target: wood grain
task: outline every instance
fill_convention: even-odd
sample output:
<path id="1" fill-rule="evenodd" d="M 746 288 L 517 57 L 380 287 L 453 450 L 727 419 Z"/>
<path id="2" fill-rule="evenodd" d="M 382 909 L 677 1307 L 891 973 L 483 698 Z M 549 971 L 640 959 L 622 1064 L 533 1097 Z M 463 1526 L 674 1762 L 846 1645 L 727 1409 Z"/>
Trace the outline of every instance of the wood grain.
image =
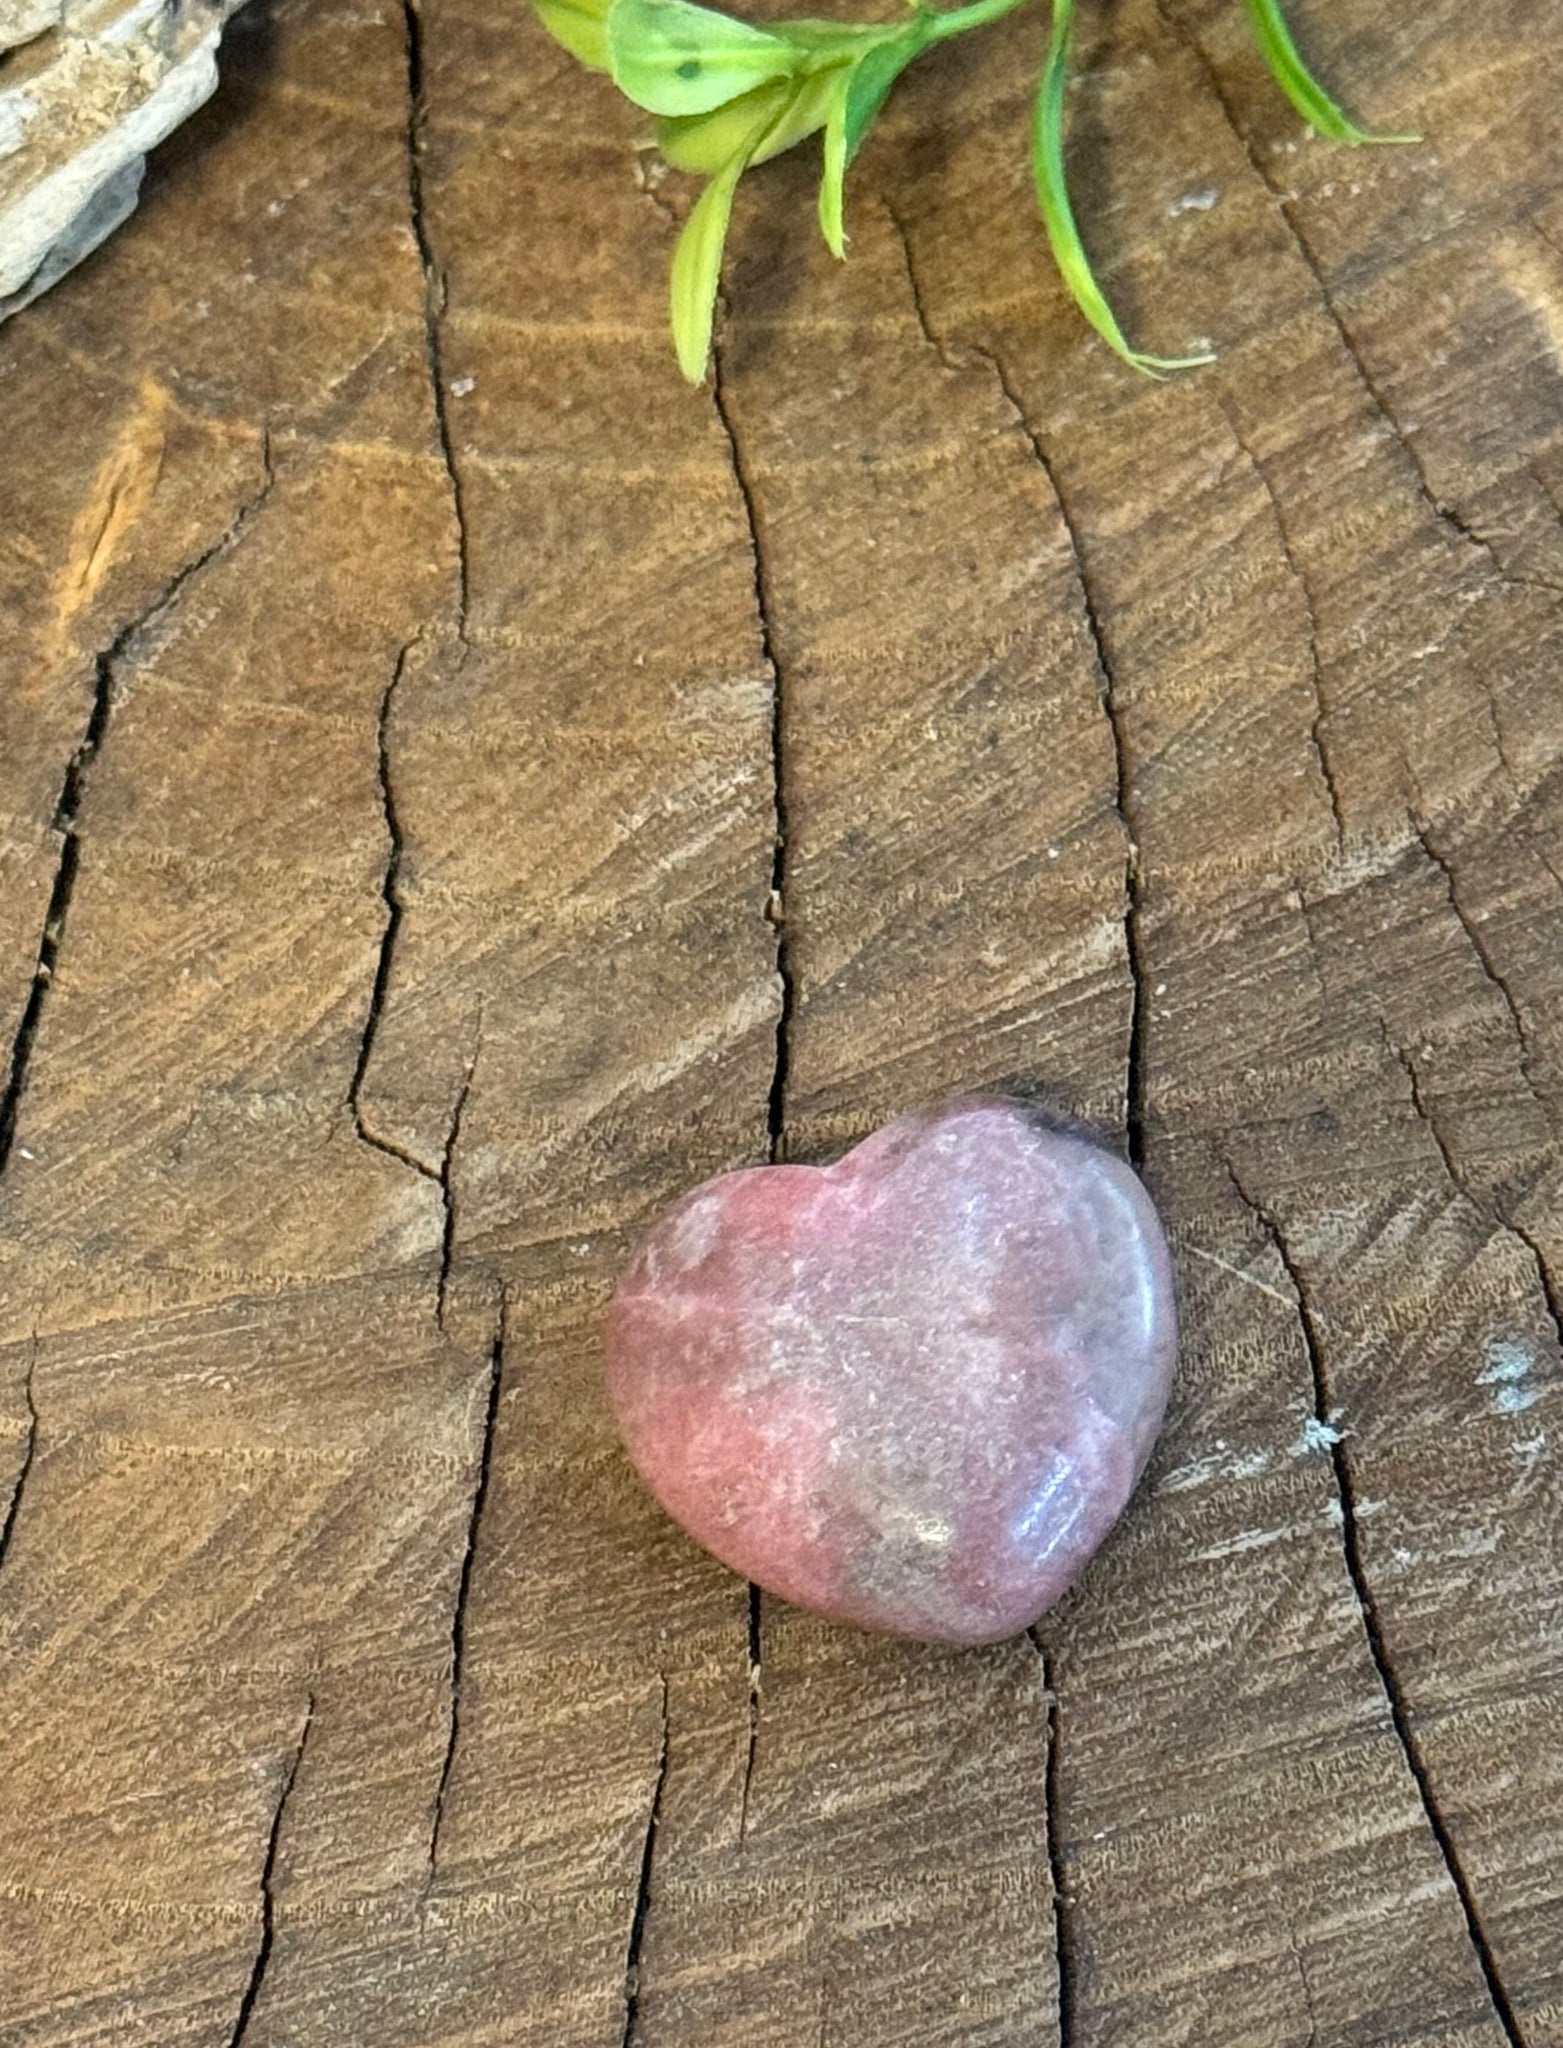
<path id="1" fill-rule="evenodd" d="M 1025 16 L 916 72 L 854 170 L 851 264 L 834 267 L 811 235 L 808 162 L 777 161 L 740 201 L 714 385 L 682 388 L 664 337 L 665 264 L 687 189 L 653 174 L 634 116 L 513 11 L 278 0 L 233 24 L 222 93 L 155 165 L 137 220 L 0 336 L 7 636 L 0 654 L 0 996 L 14 1049 L 0 1130 L 0 2012 L 17 2044 L 536 2044 L 536 2048 L 1387 2048 L 1563 2045 L 1563 1489 L 1557 1457 L 1563 1281 L 1563 190 L 1559 53 L 1536 9 L 1311 5 L 1307 43 L 1359 111 L 1432 140 L 1372 154 L 1301 142 L 1231 8 L 1138 0 L 1087 19 L 1073 116 L 1085 230 L 1147 344 L 1219 343 L 1213 371 L 1152 386 L 1087 342 L 1045 264 L 1019 144 L 1042 25 Z M 634 1231 L 693 1178 L 765 1156 L 816 1158 L 941 1089 L 1023 1075 L 1124 1138 L 1169 1218 L 1187 1335 L 1174 1415 L 1131 1515 L 1034 1639 L 961 1655 L 847 1635 L 749 1593 L 664 1523 L 618 1453 L 596 1380 L 599 1312 Z"/>

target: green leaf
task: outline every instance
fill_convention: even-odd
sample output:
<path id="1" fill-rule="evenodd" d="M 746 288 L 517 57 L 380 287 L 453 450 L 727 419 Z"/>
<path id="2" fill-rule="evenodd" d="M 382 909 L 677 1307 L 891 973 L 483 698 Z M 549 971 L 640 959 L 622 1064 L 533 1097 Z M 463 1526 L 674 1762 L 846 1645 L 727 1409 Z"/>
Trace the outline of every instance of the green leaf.
<path id="1" fill-rule="evenodd" d="M 873 23 L 836 22 L 801 18 L 769 24 L 771 32 L 793 44 L 797 49 L 830 62 L 847 61 L 857 56 L 864 50 L 894 37 L 899 32 L 892 26 Z"/>
<path id="2" fill-rule="evenodd" d="M 702 115 L 661 118 L 657 128 L 658 146 L 665 160 L 676 169 L 709 177 L 719 171 L 743 145 L 761 120 L 779 115 L 789 96 L 791 80 L 775 80 Z"/>
<path id="3" fill-rule="evenodd" d="M 685 224 L 675 251 L 671 281 L 671 316 L 673 337 L 680 367 L 687 381 L 697 385 L 703 380 L 709 355 L 722 257 L 737 185 L 752 151 L 741 148 L 708 182 Z"/>
<path id="4" fill-rule="evenodd" d="M 823 149 L 823 169 L 819 193 L 818 215 L 821 232 L 830 251 L 838 260 L 845 258 L 844 197 L 844 178 L 847 165 L 845 116 L 852 74 L 847 71 L 835 79 L 825 129 Z"/>
<path id="5" fill-rule="evenodd" d="M 1275 79 L 1290 102 L 1313 128 L 1332 139 L 1349 144 L 1413 143 L 1422 139 L 1414 135 L 1375 135 L 1359 129 L 1329 96 L 1310 71 L 1295 44 L 1277 0 L 1245 0 L 1256 40 Z"/>
<path id="6" fill-rule="evenodd" d="M 825 125 L 824 160 L 819 199 L 819 222 L 826 244 L 839 259 L 845 256 L 844 201 L 844 176 L 899 75 L 932 40 L 927 17 L 921 17 L 910 27 L 868 49 L 833 86 Z"/>
<path id="7" fill-rule="evenodd" d="M 606 25 L 607 0 L 534 0 L 535 10 L 543 26 L 568 52 L 589 68 L 604 71 L 610 69 Z"/>
<path id="8" fill-rule="evenodd" d="M 614 83 L 634 102 L 652 113 L 685 117 L 709 112 L 770 80 L 793 73 L 799 64 L 799 52 L 783 40 L 719 12 L 690 4 L 688 0 L 613 0 L 607 15 L 607 44 Z"/>
<path id="9" fill-rule="evenodd" d="M 1039 207 L 1055 261 L 1081 313 L 1110 347 L 1129 364 L 1150 374 L 1191 367 L 1214 360 L 1210 353 L 1178 358 L 1160 358 L 1141 353 L 1130 346 L 1096 280 L 1078 231 L 1068 191 L 1063 156 L 1064 100 L 1074 0 L 1054 0 L 1050 41 L 1036 103 L 1032 135 L 1032 163 Z"/>
<path id="10" fill-rule="evenodd" d="M 764 135 L 751 156 L 751 165 L 762 164 L 805 139 L 826 125 L 840 70 L 835 68 L 806 77 L 798 83 L 774 126 Z"/>
<path id="11" fill-rule="evenodd" d="M 921 18 L 909 28 L 864 55 L 853 68 L 847 95 L 844 120 L 845 162 L 849 167 L 902 71 L 926 48 L 931 38 L 929 25 Z"/>
<path id="12" fill-rule="evenodd" d="M 777 112 L 768 105 L 704 189 L 682 231 L 674 255 L 671 284 L 671 316 L 674 341 L 682 373 L 692 384 L 702 382 L 709 354 L 722 257 L 737 183 L 751 163 L 765 161 L 813 132 L 825 123 L 836 74 L 828 72 L 799 81 Z M 770 96 L 756 93 L 750 97 L 756 105 Z"/>
<path id="13" fill-rule="evenodd" d="M 747 159 L 751 166 L 765 162 L 806 138 L 825 123 L 838 70 L 803 79 L 776 80 L 704 115 L 664 119 L 658 123 L 658 146 L 673 168 L 713 176 L 745 142 L 757 125 L 765 130 Z"/>

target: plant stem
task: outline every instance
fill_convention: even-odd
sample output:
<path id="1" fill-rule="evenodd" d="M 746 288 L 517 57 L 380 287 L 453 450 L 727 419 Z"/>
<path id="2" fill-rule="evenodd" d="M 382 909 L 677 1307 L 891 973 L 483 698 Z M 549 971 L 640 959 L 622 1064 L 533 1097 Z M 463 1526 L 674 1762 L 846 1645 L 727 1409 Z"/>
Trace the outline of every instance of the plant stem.
<path id="1" fill-rule="evenodd" d="M 946 12 L 930 12 L 925 17 L 929 25 L 929 41 L 936 42 L 946 40 L 997 20 L 1026 4 L 1026 0 L 971 0 L 971 4 Z"/>

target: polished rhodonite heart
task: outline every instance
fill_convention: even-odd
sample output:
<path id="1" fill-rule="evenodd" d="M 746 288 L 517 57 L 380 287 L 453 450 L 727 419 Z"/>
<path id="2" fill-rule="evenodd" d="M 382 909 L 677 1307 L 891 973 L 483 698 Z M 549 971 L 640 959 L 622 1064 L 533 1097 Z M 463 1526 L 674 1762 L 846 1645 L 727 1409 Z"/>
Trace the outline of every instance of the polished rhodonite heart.
<path id="1" fill-rule="evenodd" d="M 1002 1638 L 1029 1625 L 1070 1583 L 1123 1510 L 1160 1425 L 1176 1358 L 1169 1254 L 1151 1201 L 1130 1167 L 1094 1142 L 1004 1098 L 967 1097 L 889 1124 L 828 1168 L 782 1165 L 726 1173 L 678 1200 L 641 1244 L 613 1299 L 607 1326 L 608 1391 L 632 1457 L 668 1513 L 727 1564 L 773 1593 L 838 1619 L 927 1639 L 969 1644 Z"/>

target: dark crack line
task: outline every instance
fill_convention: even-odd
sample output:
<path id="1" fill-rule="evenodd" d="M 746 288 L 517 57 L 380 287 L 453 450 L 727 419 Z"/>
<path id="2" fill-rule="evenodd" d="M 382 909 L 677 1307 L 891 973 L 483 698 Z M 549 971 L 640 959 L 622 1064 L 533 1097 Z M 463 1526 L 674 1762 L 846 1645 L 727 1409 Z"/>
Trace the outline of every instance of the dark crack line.
<path id="1" fill-rule="evenodd" d="M 1552 881 L 1559 894 L 1563 896 L 1563 871 L 1549 858 L 1544 845 L 1533 842 L 1531 848 L 1539 865 Z"/>
<path id="2" fill-rule="evenodd" d="M 269 496 L 275 483 L 269 432 L 261 432 L 262 483 L 215 540 L 182 565 L 149 606 L 119 631 L 109 645 L 94 657 L 94 692 L 85 728 L 66 764 L 50 827 L 60 838 L 60 853 L 40 935 L 29 992 L 13 1040 L 0 1107 L 0 1175 L 9 1165 L 33 1053 L 58 965 L 81 859 L 81 817 L 91 770 L 104 745 L 118 698 L 121 672 L 129 664 L 137 646 L 168 615 L 191 580 L 238 545 Z"/>
<path id="3" fill-rule="evenodd" d="M 1559 520 L 1563 525 L 1563 500 L 1552 486 L 1537 464 L 1533 461 L 1527 465 L 1528 471 Z"/>
<path id="4" fill-rule="evenodd" d="M 753 577 L 754 606 L 763 657 L 771 679 L 770 747 L 773 819 L 773 847 L 767 910 L 775 928 L 775 971 L 780 990 L 771 1081 L 767 1101 L 767 1155 L 772 1165 L 785 1159 L 788 1086 L 797 989 L 791 946 L 789 900 L 789 789 L 787 741 L 787 691 L 773 621 L 755 492 L 728 403 L 720 350 L 713 347 L 713 407 L 728 447 L 730 466 L 747 527 Z M 759 1731 L 762 1653 L 762 1590 L 751 1582 L 748 1589 L 748 1642 L 749 1690 L 747 1751 L 740 1806 L 739 1841 L 747 1831 L 749 1795 Z"/>
<path id="5" fill-rule="evenodd" d="M 456 1152 L 465 1109 L 482 1048 L 482 1013 L 480 1007 L 475 1042 L 454 1106 L 438 1175 L 443 1207 L 441 1259 L 436 1291 L 436 1321 L 440 1329 L 444 1327 L 450 1280 L 455 1258 L 458 1217 L 453 1175 Z"/>
<path id="6" fill-rule="evenodd" d="M 499 1322 L 490 1349 L 485 1416 L 476 1478 L 470 1504 L 464 1550 L 459 1574 L 450 1632 L 447 1740 L 436 1787 L 425 1877 L 425 1894 L 434 1883 L 447 1794 L 460 1739 L 465 1665 L 467 1616 L 481 1522 L 490 1481 L 508 1330 L 508 1299 L 501 1294 Z"/>
<path id="7" fill-rule="evenodd" d="M 1461 1906 L 1490 2000 L 1512 2048 L 1527 2047 L 1500 1978 L 1459 1855 L 1439 1808 L 1387 1650 L 1382 1625 L 1362 1561 L 1355 1499 L 1344 1443 L 1335 1442 L 1330 1451 L 1341 1517 L 1344 1556 L 1381 1689 L 1426 1818 Z M 1145 977 L 1139 941 L 1141 904 L 1126 741 L 1108 652 L 1078 530 L 1047 455 L 995 353 L 982 349 L 1051 483 L 1073 548 L 1117 760 L 1117 807 L 1128 838 L 1125 930 L 1134 991 L 1128 1066 L 1129 1151 L 1136 1164 L 1143 1152 L 1143 1045 Z M 1421 494 L 1439 518 L 1486 555 L 1503 583 L 1510 583 L 1490 546 L 1435 496 L 1417 453 L 1383 396 L 1329 290 L 1320 264 L 1285 196 L 1272 180 L 1241 125 L 1209 57 L 1188 30 L 1157 0 L 1158 11 L 1195 53 L 1256 175 L 1275 202 L 1313 278 L 1318 294 L 1367 393 L 1410 462 Z M 1229 1164 L 1228 1171 L 1239 1196 L 1267 1230 L 1292 1286 L 1311 1369 L 1315 1418 L 1328 1429 L 1332 1405 L 1318 1319 L 1276 1221 L 1248 1195 Z M 1061 2035 L 1067 2043 L 1072 2018 L 1066 1923 L 1061 1913 L 1057 1931 Z M 898 223 L 919 326 L 946 363 L 956 367 L 927 322 L 906 235 Z M 1033 1631 L 1049 1692 L 1049 1779 L 1055 1770 L 1057 1705 L 1041 1641 Z M 1294 556 L 1269 479 L 1255 462 L 1271 498 L 1289 562 Z M 1065 1902 L 1061 1870 L 1054 1864 L 1053 1885 L 1057 1912 Z M 1050 1784 L 1048 1821 L 1050 1861 L 1057 1841 Z M 1333 780 L 1326 775 L 1333 808 L 1340 817 Z M 1311 596 L 1303 585 L 1315 634 L 1318 630 Z"/>
<path id="8" fill-rule="evenodd" d="M 1099 698 L 1113 745 L 1115 784 L 1113 803 L 1125 840 L 1124 911 L 1125 953 L 1132 983 L 1125 1080 L 1126 1150 L 1137 1171 L 1144 1163 L 1146 1111 L 1145 1052 L 1148 983 L 1143 942 L 1143 896 L 1128 732 L 1103 625 L 1102 610 L 1094 587 L 1080 526 L 1052 461 L 998 353 L 975 341 L 967 344 L 971 358 L 987 366 L 1053 496 L 1071 550 L 1088 634 L 1093 648 Z M 894 209 L 884 201 L 884 210 L 900 245 L 914 312 L 922 336 L 946 367 L 957 372 L 970 366 L 959 361 L 930 323 L 909 233 Z"/>
<path id="9" fill-rule="evenodd" d="M 1497 695 L 1489 678 L 1484 676 L 1479 679 L 1482 684 L 1489 725 L 1492 733 L 1495 754 L 1513 795 L 1515 813 L 1523 810 L 1528 800 L 1528 794 L 1522 785 L 1508 752 L 1501 721 L 1499 717 Z"/>
<path id="10" fill-rule="evenodd" d="M 1475 922 L 1467 913 L 1461 901 L 1452 862 L 1433 840 L 1425 823 L 1413 817 L 1412 826 L 1424 854 L 1442 877 L 1449 905 L 1486 979 L 1502 998 L 1519 1048 L 1521 1072 L 1533 1097 L 1546 1109 L 1532 1070 L 1532 1051 L 1530 1039 L 1518 1002 L 1506 978 L 1498 967 Z"/>
<path id="11" fill-rule="evenodd" d="M 1430 1135 L 1440 1155 L 1447 1177 L 1454 1188 L 1482 1213 L 1487 1214 L 1485 1205 L 1477 1200 L 1468 1186 L 1440 1124 L 1425 1097 L 1419 1072 L 1409 1051 L 1394 1040 L 1382 1015 L 1378 1020 L 1381 1037 L 1387 1050 L 1400 1067 L 1408 1083 L 1413 1108 Z"/>
<path id="12" fill-rule="evenodd" d="M 369 1004 L 347 1095 L 357 1135 L 364 1143 L 439 1185 L 442 1172 L 405 1146 L 371 1128 L 362 1104 L 362 1094 L 386 1003 L 394 957 L 405 910 L 399 883 L 406 845 L 396 805 L 390 760 L 389 731 L 395 701 L 412 649 L 412 643 L 401 649 L 380 703 L 376 725 L 377 774 L 388 852 L 380 889 L 386 914 Z"/>
<path id="13" fill-rule="evenodd" d="M 1303 876 L 1294 874 L 1292 885 L 1308 941 L 1309 966 L 1318 994 L 1321 1015 L 1328 1014 L 1331 1002 L 1330 990 L 1324 969 L 1324 962 L 1328 956 L 1316 923 L 1316 904 L 1310 895 Z"/>
<path id="14" fill-rule="evenodd" d="M 957 358 L 931 324 L 908 229 L 897 210 L 886 196 L 880 195 L 881 206 L 900 247 L 913 313 L 921 338 L 945 369 L 957 374 L 967 371 L 974 366 Z M 991 356 L 986 356 L 989 367 L 994 367 Z"/>
<path id="15" fill-rule="evenodd" d="M 35 1379 L 38 1351 L 38 1342 L 35 1334 L 23 1386 L 23 1391 L 28 1420 L 22 1458 L 3 1522 L 0 1526 L 0 1565 L 4 1564 L 18 1518 L 24 1488 L 33 1468 L 39 1433 L 39 1419 L 35 1396 Z"/>
<path id="16" fill-rule="evenodd" d="M 1431 1832 L 1462 1911 L 1472 1949 L 1484 1979 L 1490 2003 L 1511 2048 L 1528 2048 L 1500 1975 L 1453 1835 L 1439 1805 L 1403 1692 L 1389 1652 L 1382 1621 L 1363 1560 L 1356 1495 L 1346 1443 L 1331 1420 L 1336 1411 L 1320 1321 L 1307 1284 L 1274 1211 L 1250 1193 L 1229 1160 L 1225 1166 L 1235 1192 L 1269 1237 L 1293 1293 L 1311 1378 L 1314 1418 L 1331 1437 L 1329 1450 L 1340 1517 L 1342 1553 L 1389 1718 Z"/>
<path id="17" fill-rule="evenodd" d="M 785 1157 L 785 1131 L 790 1045 L 796 998 L 787 897 L 789 878 L 789 805 L 787 739 L 787 691 L 774 628 L 755 493 L 729 407 L 720 352 L 713 349 L 713 405 L 727 444 L 731 469 L 746 523 L 753 574 L 754 604 L 763 658 L 772 682 L 770 741 L 774 837 L 768 908 L 776 931 L 775 966 L 781 994 L 767 1116 L 769 1156 L 773 1164 Z"/>
<path id="18" fill-rule="evenodd" d="M 738 1835 L 740 1847 L 747 1837 L 751 1790 L 757 1752 L 763 1679 L 762 1588 L 751 1582 L 748 1587 L 748 1662 L 749 1676 L 747 1746 L 741 1787 Z"/>
<path id="19" fill-rule="evenodd" d="M 1331 810 L 1338 849 L 1344 853 L 1346 834 L 1341 800 L 1325 732 L 1333 713 L 1320 648 L 1319 614 L 1312 584 L 1294 547 L 1286 514 L 1270 470 L 1244 435 L 1235 413 L 1223 394 L 1217 398 L 1236 443 L 1246 457 L 1267 498 L 1284 561 L 1303 602 L 1307 623 L 1309 655 L 1315 711 L 1309 727 L 1310 743 L 1324 783 Z"/>
<path id="20" fill-rule="evenodd" d="M 1296 1966 L 1303 1995 L 1306 2015 L 1309 2025 L 1309 2033 L 1306 2048 L 1314 2048 L 1319 2039 L 1319 2023 L 1310 1980 L 1302 1953 L 1294 1934 L 1290 1941 L 1290 1952 Z"/>
<path id="21" fill-rule="evenodd" d="M 1410 1052 L 1394 1040 L 1382 1016 L 1378 1025 L 1387 1050 L 1400 1066 L 1408 1082 L 1412 1105 L 1435 1144 L 1452 1187 L 1466 1199 L 1492 1230 L 1510 1236 L 1525 1249 L 1534 1266 L 1543 1302 L 1553 1329 L 1559 1353 L 1563 1358 L 1563 1300 L 1537 1237 L 1505 1209 L 1483 1199 L 1477 1190 L 1472 1188 L 1424 1090 L 1418 1068 Z"/>
<path id="22" fill-rule="evenodd" d="M 649 1811 L 643 1839 L 636 1894 L 626 1949 L 623 1998 L 624 2016 L 621 2048 L 634 2048 L 639 2016 L 641 1956 L 650 1901 L 655 1850 L 668 1767 L 669 1745 L 669 1699 L 666 1675 L 661 1676 L 661 1727 L 659 1751 Z"/>
<path id="23" fill-rule="evenodd" d="M 447 477 L 456 537 L 458 574 L 456 633 L 461 644 L 467 644 L 470 597 L 469 535 L 463 486 L 455 456 L 444 367 L 442 321 L 448 305 L 448 281 L 436 254 L 428 223 L 423 176 L 423 141 L 427 115 L 421 0 L 402 0 L 406 36 L 409 109 L 406 133 L 410 222 L 423 276 L 425 348 L 437 439 Z"/>
<path id="24" fill-rule="evenodd" d="M 1046 1757 L 1044 1771 L 1044 1797 L 1046 1842 L 1053 1906 L 1059 2048 L 1071 2048 L 1075 2033 L 1076 1977 L 1070 1901 L 1066 1892 L 1062 1838 L 1060 1708 L 1052 1656 L 1037 1626 L 1028 1632 L 1039 1660 L 1046 1710 Z"/>
<path id="25" fill-rule="evenodd" d="M 438 1167 L 407 1146 L 373 1127 L 364 1106 L 363 1093 L 388 998 L 391 975 L 406 908 L 400 884 L 407 843 L 397 808 L 390 753 L 390 727 L 396 699 L 416 640 L 401 649 L 379 707 L 376 729 L 377 778 L 388 848 L 381 886 L 385 917 L 370 999 L 348 1092 L 348 1104 L 358 1138 L 369 1147 L 407 1167 L 438 1188 L 442 1207 L 441 1250 L 435 1301 L 436 1323 L 443 1329 L 455 1250 L 457 1219 L 453 1177 L 455 1155 L 462 1119 L 482 1046 L 482 1013 L 479 1009 L 476 1044 L 459 1086 Z"/>
<path id="26" fill-rule="evenodd" d="M 1508 575 L 1492 544 L 1434 490 L 1422 458 L 1368 364 L 1331 291 L 1321 262 L 1299 220 L 1295 202 L 1271 174 L 1242 121 L 1218 69 L 1195 32 L 1162 0 L 1155 0 L 1157 11 L 1178 41 L 1188 49 L 1202 68 L 1226 122 L 1241 147 L 1257 180 L 1272 199 L 1312 278 L 1319 301 L 1336 330 L 1362 386 L 1410 465 L 1419 494 L 1441 524 L 1484 557 L 1500 585 L 1507 587 L 1527 587 L 1527 580 Z M 1542 583 L 1528 587 L 1551 588 Z"/>
<path id="27" fill-rule="evenodd" d="M 261 1933 L 227 2048 L 240 2048 L 260 1994 L 272 1950 L 275 1931 L 274 1875 L 284 1816 L 296 1782 L 314 1720 L 315 1700 L 313 1693 L 308 1697 L 303 1723 L 274 1808 L 267 1839 L 260 1878 Z"/>
<path id="28" fill-rule="evenodd" d="M 1563 1359 L 1563 1300 L 1539 1241 L 1527 1226 L 1510 1217 L 1504 1217 L 1504 1225 L 1528 1251 L 1534 1263 L 1541 1291 L 1553 1329 L 1559 1355 Z"/>
<path id="29" fill-rule="evenodd" d="M 1524 216 L 1521 224 L 1530 228 L 1537 238 L 1555 256 L 1563 260 L 1563 242 L 1556 239 L 1549 233 L 1546 224 L 1539 215 L 1532 213 Z"/>
<path id="30" fill-rule="evenodd" d="M 1126 959 L 1132 981 L 1125 1079 L 1125 1130 L 1128 1159 L 1138 1172 L 1144 1167 L 1146 1122 L 1146 1039 L 1148 1020 L 1148 978 L 1143 935 L 1143 888 L 1130 742 L 1126 720 L 1081 528 L 1054 466 L 997 353 L 975 344 L 975 352 L 990 365 L 995 379 L 1050 486 L 1072 552 L 1087 630 L 1094 654 L 1099 698 L 1112 741 L 1115 780 L 1113 805 L 1124 834 L 1125 850 L 1123 921 Z"/>
<path id="31" fill-rule="evenodd" d="M 1511 1236 L 1525 1248 L 1532 1261 L 1560 1352 L 1563 1356 L 1563 1297 L 1538 1238 L 1504 1206 L 1485 1201 L 1469 1184 L 1430 1104 L 1426 1100 L 1415 1062 L 1407 1052 L 1390 1038 L 1387 1025 L 1379 1020 L 1385 1043 L 1408 1077 L 1413 1104 L 1436 1144 L 1451 1182 L 1493 1228 Z M 1519 1048 L 1521 1072 L 1532 1095 L 1551 1123 L 1550 1111 L 1532 1073 L 1530 1044 L 1516 999 L 1460 901 L 1452 863 L 1434 844 L 1424 824 L 1413 818 L 1412 827 L 1427 859 L 1443 876 L 1450 905 L 1486 978 L 1504 999 Z"/>

